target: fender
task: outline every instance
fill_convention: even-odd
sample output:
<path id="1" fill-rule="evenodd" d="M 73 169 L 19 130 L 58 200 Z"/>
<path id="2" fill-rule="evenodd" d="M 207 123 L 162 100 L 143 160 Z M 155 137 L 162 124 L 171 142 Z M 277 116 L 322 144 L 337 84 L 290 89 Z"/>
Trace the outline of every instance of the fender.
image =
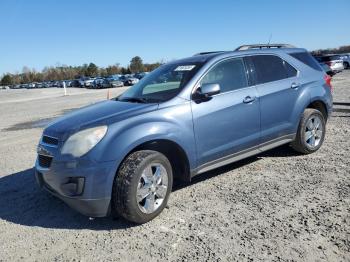
<path id="1" fill-rule="evenodd" d="M 322 89 L 318 88 L 314 88 L 310 89 L 311 103 L 316 102 L 314 101 L 319 101 L 323 102 L 326 107 L 328 118 L 331 114 L 333 109 L 333 99 L 330 87 L 326 84 L 324 83 L 320 83 L 323 87 Z"/>
<path id="2" fill-rule="evenodd" d="M 320 101 L 324 103 L 326 107 L 328 115 L 330 115 L 332 110 L 332 97 L 330 89 L 326 84 L 321 81 L 315 81 L 304 84 L 303 89 L 300 94 L 294 106 L 293 111 L 292 117 L 293 117 L 292 121 L 294 129 L 292 130 L 295 134 L 297 131 L 300 119 L 305 109 L 312 103 L 316 101 Z M 319 88 L 321 86 L 324 88 Z"/>
<path id="3" fill-rule="evenodd" d="M 179 105 L 163 108 L 114 123 L 109 126 L 106 137 L 94 148 L 93 157 L 99 162 L 108 162 L 113 161 L 115 166 L 114 171 L 110 173 L 107 182 L 110 186 L 107 190 L 106 195 L 111 193 L 113 181 L 116 173 L 120 165 L 126 156 L 135 148 L 144 143 L 155 140 L 162 139 L 171 141 L 179 145 L 184 151 L 187 156 L 190 165 L 190 169 L 196 168 L 196 150 L 191 110 L 189 102 Z"/>

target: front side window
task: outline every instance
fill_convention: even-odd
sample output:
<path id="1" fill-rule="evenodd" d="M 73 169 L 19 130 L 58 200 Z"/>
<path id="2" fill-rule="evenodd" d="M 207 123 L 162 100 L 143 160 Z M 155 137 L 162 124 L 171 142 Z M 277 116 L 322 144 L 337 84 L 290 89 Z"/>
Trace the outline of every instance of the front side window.
<path id="1" fill-rule="evenodd" d="M 248 82 L 245 69 L 244 63 L 242 58 L 236 58 L 232 59 L 226 60 L 216 65 L 205 75 L 201 81 L 201 85 L 206 84 L 219 84 L 221 93 L 231 91 L 242 88 L 248 86 Z"/>
<path id="2" fill-rule="evenodd" d="M 185 63 L 174 63 L 166 64 L 153 71 L 143 78 L 136 84 L 130 88 L 117 98 L 118 101 L 146 103 L 160 103 L 168 100 L 178 95 L 183 88 L 191 79 L 199 69 L 203 66 L 204 62 L 189 62 Z"/>
<path id="3" fill-rule="evenodd" d="M 280 57 L 271 55 L 258 55 L 256 56 L 252 56 L 251 58 L 255 68 L 257 85 L 258 84 L 260 84 L 279 80 L 284 79 L 289 77 L 286 69 L 284 65 L 284 62 Z"/>

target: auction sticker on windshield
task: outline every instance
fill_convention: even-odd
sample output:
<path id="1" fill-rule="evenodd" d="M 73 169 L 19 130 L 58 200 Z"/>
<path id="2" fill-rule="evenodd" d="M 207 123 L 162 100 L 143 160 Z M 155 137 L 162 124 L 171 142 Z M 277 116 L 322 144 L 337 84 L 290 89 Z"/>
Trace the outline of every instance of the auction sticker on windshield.
<path id="1" fill-rule="evenodd" d="M 173 71 L 190 71 L 196 66 L 194 65 L 181 65 L 183 66 L 179 66 Z"/>

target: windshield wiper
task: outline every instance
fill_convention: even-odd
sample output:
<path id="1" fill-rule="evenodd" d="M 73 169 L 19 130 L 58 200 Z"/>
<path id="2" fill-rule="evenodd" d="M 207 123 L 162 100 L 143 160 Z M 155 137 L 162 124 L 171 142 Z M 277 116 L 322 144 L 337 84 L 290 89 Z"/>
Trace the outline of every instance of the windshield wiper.
<path id="1" fill-rule="evenodd" d="M 126 97 L 119 99 L 118 97 L 118 101 L 127 102 L 145 103 L 147 103 L 147 99 L 143 98 L 133 97 Z"/>

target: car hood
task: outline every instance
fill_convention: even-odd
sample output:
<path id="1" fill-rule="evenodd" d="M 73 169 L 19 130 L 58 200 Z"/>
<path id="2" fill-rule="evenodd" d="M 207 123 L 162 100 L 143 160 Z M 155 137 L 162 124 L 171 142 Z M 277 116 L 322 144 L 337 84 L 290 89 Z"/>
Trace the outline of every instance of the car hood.
<path id="1" fill-rule="evenodd" d="M 80 130 L 91 127 L 102 125 L 108 125 L 131 117 L 137 115 L 156 110 L 158 108 L 158 104 L 147 104 L 123 102 L 112 100 L 109 100 L 100 102 L 74 111 L 56 119 L 48 125 L 44 131 L 44 134 L 50 136 L 55 137 L 62 141 L 66 140 L 70 135 Z"/>

